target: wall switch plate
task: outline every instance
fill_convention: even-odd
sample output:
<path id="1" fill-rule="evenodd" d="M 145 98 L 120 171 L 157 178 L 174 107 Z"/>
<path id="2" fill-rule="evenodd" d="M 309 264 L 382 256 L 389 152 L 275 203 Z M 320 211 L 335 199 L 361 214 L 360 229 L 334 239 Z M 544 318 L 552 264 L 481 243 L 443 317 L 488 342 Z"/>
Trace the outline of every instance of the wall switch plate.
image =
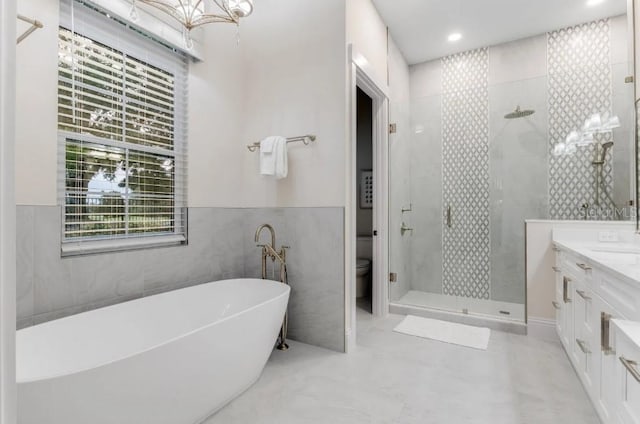
<path id="1" fill-rule="evenodd" d="M 619 236 L 617 231 L 600 231 L 598 237 L 599 242 L 618 242 L 619 240 Z"/>

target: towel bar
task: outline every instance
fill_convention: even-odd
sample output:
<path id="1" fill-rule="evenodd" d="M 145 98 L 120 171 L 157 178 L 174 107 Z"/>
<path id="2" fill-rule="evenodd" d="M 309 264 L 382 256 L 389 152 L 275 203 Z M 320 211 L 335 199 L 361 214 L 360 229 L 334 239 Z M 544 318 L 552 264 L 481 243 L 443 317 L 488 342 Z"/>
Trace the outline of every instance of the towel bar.
<path id="1" fill-rule="evenodd" d="M 316 136 L 314 135 L 306 135 L 304 136 L 300 136 L 287 138 L 287 143 L 300 142 L 300 141 L 304 143 L 305 145 L 309 145 L 311 141 L 312 142 L 316 141 Z M 251 152 L 255 152 L 260 149 L 260 144 L 261 143 L 257 142 L 256 143 L 249 145 L 247 145 L 248 150 Z"/>
<path id="2" fill-rule="evenodd" d="M 17 38 L 16 44 L 18 44 L 26 38 L 32 33 L 36 30 L 40 28 L 43 28 L 43 24 L 40 21 L 26 17 L 22 15 L 18 14 L 16 18 L 24 22 L 31 24 L 32 26 L 28 29 L 21 35 Z"/>

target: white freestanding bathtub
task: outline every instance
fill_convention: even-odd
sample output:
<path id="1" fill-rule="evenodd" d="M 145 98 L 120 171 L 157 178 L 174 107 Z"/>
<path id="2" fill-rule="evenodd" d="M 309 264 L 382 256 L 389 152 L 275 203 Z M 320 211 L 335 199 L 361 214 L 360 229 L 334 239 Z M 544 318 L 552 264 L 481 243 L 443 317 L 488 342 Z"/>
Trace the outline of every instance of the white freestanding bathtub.
<path id="1" fill-rule="evenodd" d="M 287 285 L 265 280 L 241 279 L 216 282 L 157 295 L 100 309 L 20 330 L 17 335 L 18 424 L 193 424 L 201 422 L 252 385 L 259 377 L 273 349 L 285 312 L 290 290 Z"/>

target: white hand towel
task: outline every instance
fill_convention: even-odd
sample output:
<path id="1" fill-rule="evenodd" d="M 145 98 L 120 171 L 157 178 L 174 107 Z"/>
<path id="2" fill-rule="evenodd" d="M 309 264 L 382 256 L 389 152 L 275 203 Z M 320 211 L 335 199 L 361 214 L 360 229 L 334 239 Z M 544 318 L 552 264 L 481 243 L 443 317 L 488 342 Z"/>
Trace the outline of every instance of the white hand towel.
<path id="1" fill-rule="evenodd" d="M 278 138 L 278 137 L 271 136 L 264 139 L 260 142 L 260 148 L 261 152 L 266 153 L 272 153 L 273 151 L 274 145 Z"/>
<path id="2" fill-rule="evenodd" d="M 276 158 L 275 145 L 278 137 L 268 137 L 260 142 L 260 171 L 261 175 L 274 176 L 276 172 Z"/>
<path id="3" fill-rule="evenodd" d="M 282 179 L 287 177 L 288 173 L 288 151 L 287 142 L 286 138 L 282 137 L 278 137 L 274 144 L 274 154 L 276 155 L 275 172 L 275 177 L 278 179 Z"/>

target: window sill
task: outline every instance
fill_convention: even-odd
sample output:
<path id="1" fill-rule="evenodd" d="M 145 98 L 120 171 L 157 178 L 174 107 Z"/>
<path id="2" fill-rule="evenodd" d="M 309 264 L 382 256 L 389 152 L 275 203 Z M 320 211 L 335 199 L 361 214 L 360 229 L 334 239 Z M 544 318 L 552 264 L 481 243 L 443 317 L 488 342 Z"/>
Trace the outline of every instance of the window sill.
<path id="1" fill-rule="evenodd" d="M 168 235 L 164 236 L 158 236 L 142 237 L 126 239 L 103 240 L 89 241 L 63 242 L 61 248 L 61 257 L 68 257 L 108 253 L 122 252 L 126 251 L 186 245 L 188 241 L 184 235 Z"/>

